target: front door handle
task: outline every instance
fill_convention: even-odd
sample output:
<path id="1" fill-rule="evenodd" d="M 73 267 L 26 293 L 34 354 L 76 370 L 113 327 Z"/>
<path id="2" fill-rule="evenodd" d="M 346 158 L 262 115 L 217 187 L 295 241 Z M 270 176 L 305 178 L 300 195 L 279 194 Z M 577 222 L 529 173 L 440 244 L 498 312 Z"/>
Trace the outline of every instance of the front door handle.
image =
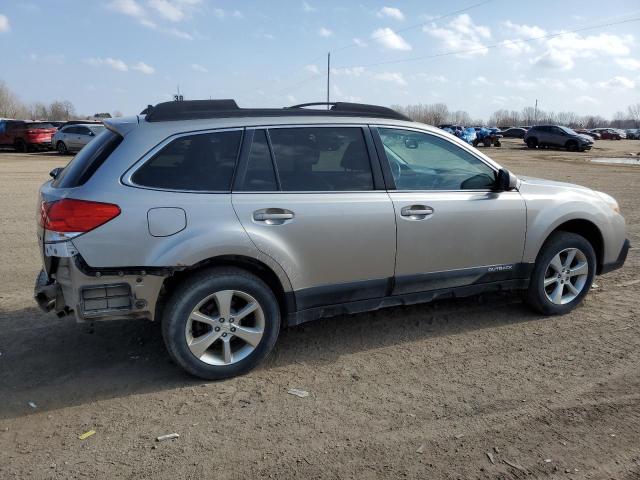
<path id="1" fill-rule="evenodd" d="M 426 218 L 434 213 L 434 209 L 431 207 L 423 205 L 409 205 L 411 206 L 406 206 L 401 209 L 401 214 L 402 216 L 412 220 L 420 220 Z"/>
<path id="2" fill-rule="evenodd" d="M 253 212 L 253 217 L 254 221 L 264 223 L 268 225 L 281 225 L 287 221 L 292 220 L 295 216 L 293 212 L 285 209 L 277 208 L 269 208 L 265 209 L 257 210 Z"/>

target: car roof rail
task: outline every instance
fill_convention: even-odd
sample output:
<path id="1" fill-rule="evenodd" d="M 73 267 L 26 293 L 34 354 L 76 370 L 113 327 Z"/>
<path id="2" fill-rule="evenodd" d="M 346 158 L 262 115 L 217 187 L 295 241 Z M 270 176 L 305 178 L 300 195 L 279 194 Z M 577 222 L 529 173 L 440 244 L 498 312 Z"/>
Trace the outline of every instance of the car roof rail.
<path id="1" fill-rule="evenodd" d="M 371 116 L 386 118 L 390 118 L 410 121 L 410 118 L 399 112 L 387 107 L 376 105 L 347 102 L 312 102 L 285 107 L 288 109 L 302 109 L 313 106 L 328 106 L 328 112 L 336 113 L 340 113 L 352 115 Z"/>
<path id="2" fill-rule="evenodd" d="M 267 116 L 271 117 L 284 116 L 354 116 L 384 118 L 411 121 L 408 117 L 392 109 L 382 106 L 343 102 L 322 102 L 302 104 L 281 108 L 240 108 L 233 99 L 218 99 L 216 100 L 195 100 L 163 102 L 154 106 L 148 105 L 139 115 L 146 115 L 145 120 L 149 122 L 154 122 L 197 119 L 234 117 L 256 117 Z M 326 110 L 304 108 L 311 106 L 323 106 L 331 107 Z"/>

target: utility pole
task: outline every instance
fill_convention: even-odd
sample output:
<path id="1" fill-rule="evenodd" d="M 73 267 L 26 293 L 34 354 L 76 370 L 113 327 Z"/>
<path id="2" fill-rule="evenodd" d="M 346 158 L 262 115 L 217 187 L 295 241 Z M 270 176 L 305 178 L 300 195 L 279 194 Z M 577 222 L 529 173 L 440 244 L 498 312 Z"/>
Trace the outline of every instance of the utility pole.
<path id="1" fill-rule="evenodd" d="M 538 101 L 536 98 L 535 102 L 534 115 L 534 125 L 537 125 L 537 119 L 538 105 Z"/>
<path id="2" fill-rule="evenodd" d="M 329 104 L 330 100 L 330 52 L 328 52 L 327 61 L 327 88 L 326 92 L 327 104 L 327 110 L 331 109 L 330 108 Z"/>

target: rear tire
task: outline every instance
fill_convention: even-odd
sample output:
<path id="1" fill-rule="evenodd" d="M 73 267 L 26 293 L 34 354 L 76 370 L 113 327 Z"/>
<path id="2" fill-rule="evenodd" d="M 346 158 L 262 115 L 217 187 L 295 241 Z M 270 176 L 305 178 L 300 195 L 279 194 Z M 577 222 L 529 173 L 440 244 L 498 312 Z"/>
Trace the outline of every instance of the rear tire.
<path id="1" fill-rule="evenodd" d="M 28 149 L 27 143 L 20 139 L 16 141 L 15 145 L 15 149 L 17 152 L 26 153 L 27 153 Z"/>
<path id="2" fill-rule="evenodd" d="M 526 142 L 528 148 L 535 148 L 538 146 L 538 142 L 537 139 L 533 138 L 529 138 Z"/>
<path id="3" fill-rule="evenodd" d="M 582 236 L 572 233 L 559 231 L 551 235 L 544 244 L 539 253 L 531 277 L 525 300 L 533 309 L 545 315 L 555 315 L 567 313 L 575 308 L 589 291 L 596 271 L 596 256 L 592 245 Z"/>
<path id="4" fill-rule="evenodd" d="M 251 370 L 269 354 L 276 342 L 280 328 L 280 310 L 274 294 L 261 279 L 241 269 L 230 267 L 207 269 L 196 273 L 180 284 L 170 296 L 163 314 L 162 323 L 163 338 L 169 354 L 176 363 L 192 375 L 205 379 L 214 380 L 241 375 Z"/>

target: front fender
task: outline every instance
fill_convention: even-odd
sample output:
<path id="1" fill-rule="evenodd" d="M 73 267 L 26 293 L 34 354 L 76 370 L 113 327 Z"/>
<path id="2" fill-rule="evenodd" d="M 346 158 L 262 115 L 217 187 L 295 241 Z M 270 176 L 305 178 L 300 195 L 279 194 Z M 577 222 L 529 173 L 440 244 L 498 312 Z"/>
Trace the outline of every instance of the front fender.
<path id="1" fill-rule="evenodd" d="M 567 186 L 560 184 L 533 184 L 523 181 L 520 190 L 527 206 L 527 231 L 523 258 L 523 262 L 534 262 L 542 246 L 551 233 L 567 222 L 574 220 L 582 220 L 587 221 L 594 225 L 599 231 L 603 241 L 603 263 L 612 262 L 617 258 L 626 238 L 625 222 L 623 217 L 615 212 L 594 192 L 586 188 Z"/>

